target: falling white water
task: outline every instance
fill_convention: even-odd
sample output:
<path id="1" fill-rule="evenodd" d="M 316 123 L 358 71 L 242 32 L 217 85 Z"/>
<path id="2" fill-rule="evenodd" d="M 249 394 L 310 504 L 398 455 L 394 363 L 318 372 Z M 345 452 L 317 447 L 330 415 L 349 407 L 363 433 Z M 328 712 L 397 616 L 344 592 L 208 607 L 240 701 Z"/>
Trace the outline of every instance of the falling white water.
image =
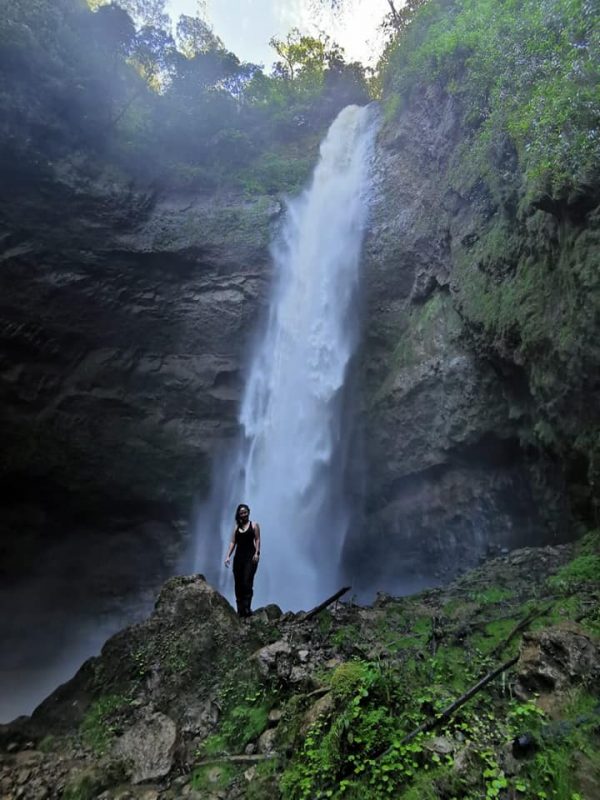
<path id="1" fill-rule="evenodd" d="M 216 525 L 220 530 L 221 545 L 211 549 L 211 559 L 223 557 L 232 532 L 235 507 L 242 501 L 251 507 L 251 518 L 260 522 L 262 534 L 261 562 L 255 579 L 254 607 L 271 602 L 293 609 L 309 608 L 337 589 L 339 557 L 352 513 L 346 479 L 348 454 L 353 450 L 348 438 L 354 427 L 347 422 L 348 399 L 345 394 L 349 365 L 357 346 L 359 262 L 368 202 L 368 177 L 371 149 L 376 126 L 372 109 L 348 106 L 336 118 L 321 146 L 321 155 L 309 189 L 288 204 L 285 226 L 273 249 L 275 279 L 267 327 L 252 357 L 239 417 L 242 435 L 237 452 L 228 461 L 222 477 L 228 488 L 219 493 L 219 522 L 212 510 L 201 526 L 200 537 L 208 536 L 207 524 Z M 233 575 L 222 567 L 213 575 L 205 557 L 196 566 L 218 582 L 220 590 L 229 595 L 233 593 Z M 199 551 L 208 554 L 206 546 Z"/>

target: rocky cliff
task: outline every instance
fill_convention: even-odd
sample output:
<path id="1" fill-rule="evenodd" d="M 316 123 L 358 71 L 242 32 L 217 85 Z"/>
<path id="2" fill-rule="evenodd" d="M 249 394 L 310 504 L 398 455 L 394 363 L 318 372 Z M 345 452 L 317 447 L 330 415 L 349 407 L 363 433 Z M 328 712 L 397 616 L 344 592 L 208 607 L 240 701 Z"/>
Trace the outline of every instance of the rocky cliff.
<path id="1" fill-rule="evenodd" d="M 41 657 L 47 664 L 64 655 L 94 614 L 119 615 L 132 598 L 153 590 L 174 569 L 181 552 L 194 498 L 207 490 L 212 456 L 234 432 L 244 354 L 264 300 L 269 276 L 268 248 L 271 225 L 281 209 L 274 199 L 226 194 L 208 197 L 162 196 L 150 187 L 135 187 L 120 173 L 88 164 L 75 167 L 67 160 L 51 165 L 49 176 L 36 187 L 15 181 L 12 192 L 5 185 L 1 206 L 2 250 L 2 318 L 0 334 L 3 504 L 0 519 L 2 550 L 2 604 L 17 606 L 14 615 L 3 615 L 3 667 L 10 687 L 22 671 L 33 670 L 31 682 L 41 689 L 36 665 Z"/>
<path id="2" fill-rule="evenodd" d="M 472 134 L 466 125 L 464 101 L 440 82 L 409 92 L 401 111 L 383 123 L 374 166 L 374 201 L 364 264 L 367 295 L 363 365 L 369 474 L 367 536 L 351 547 L 351 556 L 385 581 L 409 580 L 417 574 L 442 577 L 490 552 L 528 542 L 561 540 L 593 522 L 597 513 L 596 449 L 598 438 L 598 281 L 593 265 L 599 251 L 597 182 L 580 184 L 569 199 L 552 201 L 539 194 L 527 197 L 520 162 L 506 137 L 499 152 L 490 154 L 485 172 L 466 178 L 465 147 Z"/>
<path id="3" fill-rule="evenodd" d="M 371 553 L 371 573 L 396 576 L 417 571 L 442 574 L 479 557 L 488 548 L 513 547 L 517 542 L 562 539 L 598 522 L 599 358 L 600 289 L 598 279 L 600 176 L 597 105 L 592 100 L 599 75 L 594 54 L 599 34 L 590 5 L 582 1 L 576 23 L 566 2 L 553 0 L 541 14 L 538 2 L 524 0 L 517 15 L 511 3 L 432 1 L 412 4 L 408 24 L 388 47 L 383 59 L 383 123 L 375 165 L 375 198 L 364 266 L 368 293 L 363 364 L 369 474 L 368 542 L 379 539 L 386 552 L 356 543 L 352 558 L 363 566 Z"/>

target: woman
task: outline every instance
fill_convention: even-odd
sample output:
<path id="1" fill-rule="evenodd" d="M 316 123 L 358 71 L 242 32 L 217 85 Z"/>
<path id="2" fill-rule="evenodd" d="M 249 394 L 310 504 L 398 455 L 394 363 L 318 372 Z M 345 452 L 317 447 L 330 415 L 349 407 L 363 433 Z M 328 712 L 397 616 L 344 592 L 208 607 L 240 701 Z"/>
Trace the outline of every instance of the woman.
<path id="1" fill-rule="evenodd" d="M 253 593 L 253 582 L 260 555 L 260 527 L 258 523 L 250 521 L 250 508 L 244 504 L 240 504 L 237 508 L 235 516 L 236 523 L 225 560 L 225 566 L 229 567 L 232 554 L 235 548 L 233 567 L 237 608 L 239 617 L 249 617 L 251 613 L 251 604 Z"/>

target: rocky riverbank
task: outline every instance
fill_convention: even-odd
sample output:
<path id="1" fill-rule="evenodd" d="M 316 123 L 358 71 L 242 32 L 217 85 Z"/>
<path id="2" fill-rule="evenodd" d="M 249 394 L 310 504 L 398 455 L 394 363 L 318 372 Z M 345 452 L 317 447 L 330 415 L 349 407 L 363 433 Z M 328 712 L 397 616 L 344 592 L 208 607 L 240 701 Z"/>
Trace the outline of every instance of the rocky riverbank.
<path id="1" fill-rule="evenodd" d="M 502 797 L 595 798 L 600 788 L 600 664 L 598 604 L 599 536 L 589 535 L 577 546 L 529 548 L 492 560 L 448 586 L 401 599 L 381 594 L 371 608 L 340 602 L 310 620 L 272 606 L 257 611 L 250 621 L 240 621 L 227 601 L 198 576 L 178 577 L 166 582 L 150 618 L 111 637 L 98 657 L 88 660 L 73 679 L 47 698 L 30 717 L 1 728 L 0 787 L 4 800 L 60 798 L 232 800 L 236 798 L 398 797 L 457 798 Z M 505 663 L 507 669 L 444 720 L 438 717 L 489 672 Z M 437 717 L 439 724 L 405 742 L 407 735 Z"/>

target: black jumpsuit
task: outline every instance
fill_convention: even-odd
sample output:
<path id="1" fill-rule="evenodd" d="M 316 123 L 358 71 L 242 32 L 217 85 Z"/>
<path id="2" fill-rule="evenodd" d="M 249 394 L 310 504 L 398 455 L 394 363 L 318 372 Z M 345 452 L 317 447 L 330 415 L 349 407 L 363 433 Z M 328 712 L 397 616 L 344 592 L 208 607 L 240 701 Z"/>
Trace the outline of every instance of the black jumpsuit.
<path id="1" fill-rule="evenodd" d="M 254 539 L 255 535 L 253 522 L 250 522 L 247 530 L 243 531 L 238 527 L 235 533 L 235 553 L 233 563 L 233 570 L 235 582 L 235 591 L 238 614 L 242 617 L 251 616 L 251 604 L 253 593 L 253 582 L 257 564 L 253 559 L 255 552 Z"/>

